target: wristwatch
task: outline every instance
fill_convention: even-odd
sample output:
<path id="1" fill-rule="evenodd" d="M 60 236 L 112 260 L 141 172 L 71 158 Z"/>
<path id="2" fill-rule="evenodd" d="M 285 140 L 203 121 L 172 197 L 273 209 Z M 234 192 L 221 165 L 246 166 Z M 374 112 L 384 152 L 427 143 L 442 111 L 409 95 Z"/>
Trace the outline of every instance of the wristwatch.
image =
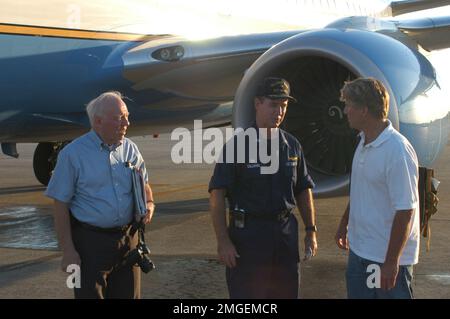
<path id="1" fill-rule="evenodd" d="M 317 226 L 315 225 L 311 226 L 307 226 L 305 227 L 305 231 L 308 231 L 317 232 Z"/>

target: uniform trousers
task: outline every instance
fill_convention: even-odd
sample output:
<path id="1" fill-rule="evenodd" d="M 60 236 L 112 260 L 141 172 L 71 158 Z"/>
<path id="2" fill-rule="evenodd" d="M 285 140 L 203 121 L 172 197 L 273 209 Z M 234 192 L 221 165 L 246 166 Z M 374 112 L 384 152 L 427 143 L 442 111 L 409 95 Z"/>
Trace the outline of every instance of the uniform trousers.
<path id="1" fill-rule="evenodd" d="M 237 266 L 233 268 L 226 268 L 226 277 L 230 299 L 296 299 L 299 295 L 299 277 L 298 222 L 294 215 L 290 214 L 287 218 L 280 220 L 247 219 L 244 228 L 237 228 L 233 226 L 233 220 L 231 220 L 229 230 L 230 237 L 240 257 L 236 259 Z"/>

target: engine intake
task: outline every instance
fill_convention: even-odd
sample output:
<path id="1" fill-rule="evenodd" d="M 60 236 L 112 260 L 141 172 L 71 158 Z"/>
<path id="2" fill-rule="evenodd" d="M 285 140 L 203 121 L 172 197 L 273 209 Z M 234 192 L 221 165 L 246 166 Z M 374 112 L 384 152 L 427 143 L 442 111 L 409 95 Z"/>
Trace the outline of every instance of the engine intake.
<path id="1" fill-rule="evenodd" d="M 433 80 L 433 75 L 428 71 L 433 69 L 427 60 L 418 53 L 397 40 L 379 33 L 359 30 L 343 30 L 330 28 L 301 33 L 281 42 L 267 51 L 248 69 L 237 90 L 234 102 L 233 115 L 233 127 L 248 127 L 254 120 L 253 100 L 257 84 L 266 76 L 275 76 L 284 77 L 290 82 L 293 96 L 298 99 L 298 103 L 291 103 L 284 124 L 284 128 L 299 139 L 303 147 L 310 172 L 313 176 L 317 186 L 314 191 L 316 195 L 336 196 L 347 192 L 352 159 L 356 143 L 357 132 L 349 127 L 344 112 L 344 104 L 339 100 L 340 90 L 346 81 L 361 77 L 375 77 L 384 83 L 391 97 L 389 117 L 395 129 L 399 129 L 399 118 L 398 105 L 401 105 L 423 93 Z"/>

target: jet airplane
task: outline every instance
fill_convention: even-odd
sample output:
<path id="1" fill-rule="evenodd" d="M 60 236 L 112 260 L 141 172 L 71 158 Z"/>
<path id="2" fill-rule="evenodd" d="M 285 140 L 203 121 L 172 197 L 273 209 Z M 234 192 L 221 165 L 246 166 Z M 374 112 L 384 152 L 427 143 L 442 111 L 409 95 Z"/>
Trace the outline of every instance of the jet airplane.
<path id="1" fill-rule="evenodd" d="M 395 127 L 409 139 L 415 148 L 422 166 L 431 167 L 448 141 L 449 129 L 449 104 L 447 96 L 439 81 L 439 70 L 428 59 L 429 52 L 446 48 L 450 46 L 450 16 L 399 20 L 396 15 L 449 5 L 450 1 L 420 0 L 395 1 L 375 0 L 366 1 L 344 0 L 312 1 L 307 0 L 257 1 L 247 0 L 256 10 L 241 10 L 239 20 L 264 19 L 277 20 L 280 10 L 291 14 L 283 20 L 291 26 L 284 31 L 228 35 L 202 40 L 194 40 L 160 32 L 152 34 L 31 25 L 14 23 L 0 23 L 0 140 L 3 154 L 18 157 L 16 143 L 38 142 L 33 162 L 36 177 L 43 184 L 47 184 L 60 149 L 69 141 L 89 130 L 89 122 L 85 110 L 86 103 L 103 91 L 118 90 L 126 96 L 131 116 L 129 135 L 145 135 L 168 131 L 175 127 L 191 127 L 194 119 L 202 119 L 205 126 L 219 126 L 231 123 L 237 127 L 248 127 L 254 116 L 252 105 L 255 83 L 267 75 L 281 76 L 288 79 L 299 102 L 290 108 L 284 127 L 298 137 L 303 146 L 309 166 L 317 182 L 316 194 L 329 196 L 341 193 L 347 189 L 352 155 L 357 133 L 349 128 L 339 97 L 339 91 L 345 81 L 361 76 L 372 76 L 381 80 L 387 87 L 391 96 L 389 117 Z M 226 10 L 221 13 L 230 22 L 247 1 L 227 2 Z M 322 27 L 316 24 L 324 19 L 328 21 Z M 154 1 L 160 8 L 166 1 Z M 185 1 L 178 1 L 177 5 L 185 5 Z"/>

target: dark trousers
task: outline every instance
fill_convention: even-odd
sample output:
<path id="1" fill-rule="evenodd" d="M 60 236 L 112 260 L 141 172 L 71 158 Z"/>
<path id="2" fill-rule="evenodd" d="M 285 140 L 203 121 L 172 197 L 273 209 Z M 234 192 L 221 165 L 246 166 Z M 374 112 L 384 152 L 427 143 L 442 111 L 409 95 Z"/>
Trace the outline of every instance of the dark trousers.
<path id="1" fill-rule="evenodd" d="M 298 245 L 298 222 L 293 214 L 286 219 L 279 221 L 272 221 L 252 219 L 246 220 L 244 229 L 238 229 L 231 224 L 229 230 L 230 236 L 240 257 L 236 259 L 237 263 L 236 267 L 226 269 L 226 277 L 230 299 L 297 299 L 299 295 L 299 285 L 298 264 L 299 260 Z"/>
<path id="2" fill-rule="evenodd" d="M 271 264 L 268 263 L 256 265 L 253 263 L 243 263 L 238 261 L 238 265 L 234 268 L 226 268 L 226 275 L 230 299 L 298 299 L 299 284 L 298 269 L 298 263 L 295 262 L 279 264 L 275 263 Z"/>
<path id="3" fill-rule="evenodd" d="M 81 288 L 74 288 L 75 299 L 100 299 L 111 298 L 136 299 L 140 298 L 140 268 L 137 266 L 122 267 L 117 270 L 113 267 L 118 264 L 126 253 L 137 246 L 138 238 L 137 231 L 132 238 L 129 234 L 129 229 L 125 232 L 104 232 L 87 229 L 81 226 L 72 226 L 72 236 L 75 248 L 80 256 L 81 262 L 80 273 L 81 271 Z"/>

